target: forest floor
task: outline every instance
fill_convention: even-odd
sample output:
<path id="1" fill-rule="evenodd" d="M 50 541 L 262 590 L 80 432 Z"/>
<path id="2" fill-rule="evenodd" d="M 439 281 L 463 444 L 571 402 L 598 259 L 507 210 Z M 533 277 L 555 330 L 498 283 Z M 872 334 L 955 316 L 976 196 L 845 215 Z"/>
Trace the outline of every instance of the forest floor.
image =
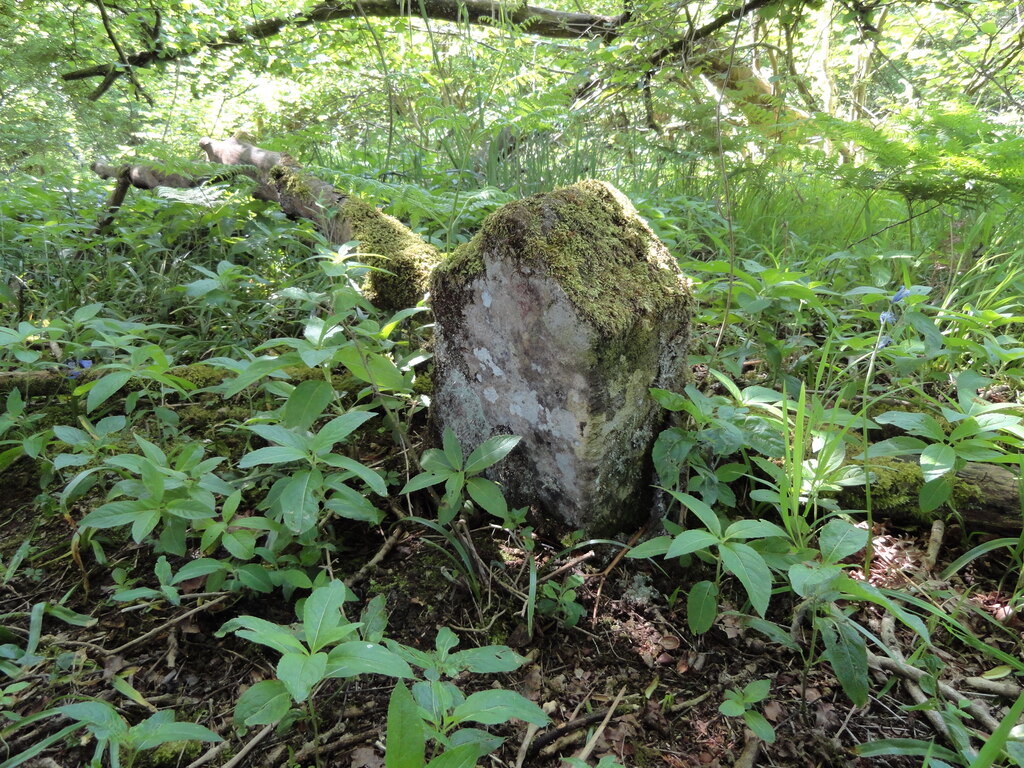
<path id="1" fill-rule="evenodd" d="M 868 706 L 854 709 L 828 668 L 780 646 L 727 613 L 705 634 L 696 638 L 686 628 L 685 601 L 665 598 L 696 579 L 693 573 L 636 560 L 612 560 L 618 549 L 603 545 L 582 548 L 547 567 L 547 573 L 575 557 L 585 556 L 556 578 L 575 572 L 585 579 L 576 596 L 585 613 L 574 628 L 547 617 L 538 617 L 532 639 L 522 614 L 523 600 L 508 585 L 524 585 L 523 553 L 510 547 L 505 533 L 480 519 L 472 532 L 474 545 L 492 572 L 477 601 L 432 542 L 411 528 L 353 590 L 362 598 L 385 594 L 390 617 L 387 636 L 415 648 L 431 650 L 439 627 L 452 627 L 465 647 L 504 643 L 529 659 L 515 674 L 457 678 L 465 693 L 494 684 L 519 691 L 550 711 L 551 725 L 529 734 L 524 724 L 498 728 L 506 743 L 485 765 L 547 767 L 590 746 L 589 758 L 612 755 L 624 766 L 792 766 L 916 766 L 921 758 L 865 758 L 854 754 L 857 744 L 882 738 L 942 739 L 905 692 L 902 682 L 877 669 Z M 179 719 L 202 723 L 227 739 L 204 764 L 205 747 L 194 742 L 141 754 L 134 765 L 335 766 L 342 768 L 381 768 L 391 679 L 372 676 L 330 681 L 316 694 L 316 723 L 301 717 L 285 728 L 236 730 L 230 713 L 244 688 L 274 675 L 276 655 L 231 635 L 214 635 L 227 620 L 246 613 L 287 625 L 295 617 L 281 594 L 184 595 L 180 608 L 161 601 L 124 604 L 111 601 L 113 568 L 150 573 L 151 550 L 130 543 L 107 547 L 108 564 L 100 566 L 84 551 L 84 572 L 75 562 L 70 521 L 26 515 L 35 490 L 6 487 L 0 502 L 0 554 L 5 562 L 27 536 L 39 547 L 31 561 L 2 584 L 0 608 L 17 639 L 25 640 L 30 607 L 40 601 L 59 602 L 96 620 L 91 627 L 78 627 L 47 617 L 37 654 L 56 659 L 51 672 L 27 676 L 31 688 L 18 695 L 21 716 L 86 696 L 109 700 L 133 723 L 157 709 L 174 708 Z M 983 641 L 1017 654 L 1022 636 L 1020 619 L 1012 619 L 997 637 L 980 615 L 1000 610 L 997 587 L 1006 564 L 990 555 L 959 574 L 954 585 L 931 582 L 920 594 L 960 605 L 961 620 Z M 923 533 L 876 528 L 872 581 L 878 586 L 911 589 L 929 579 L 920 570 L 926 544 Z M 757 680 L 770 680 L 770 695 L 755 706 L 777 731 L 773 745 L 756 739 L 739 718 L 727 718 L 717 711 L 725 693 Z M 934 641 L 946 663 L 941 678 L 957 687 L 962 678 L 983 674 L 992 661 L 934 627 Z M 0 749 L 0 757 L 13 758 L 67 723 L 52 717 L 18 730 Z M 94 745 L 84 736 L 48 749 L 48 768 L 87 765 Z M 354 528 L 343 555 L 358 567 L 379 549 L 384 535 Z M 768 614 L 808 649 L 810 629 L 790 626 L 794 606 L 779 595 Z M 564 531 L 540 524 L 535 552 L 541 561 L 564 549 Z M 880 617 L 860 608 L 859 621 L 877 635 Z M 138 695 L 126 697 L 110 686 L 115 677 L 129 682 Z M 954 529 L 945 561 L 960 554 Z M 998 718 L 1000 700 L 984 698 Z"/>

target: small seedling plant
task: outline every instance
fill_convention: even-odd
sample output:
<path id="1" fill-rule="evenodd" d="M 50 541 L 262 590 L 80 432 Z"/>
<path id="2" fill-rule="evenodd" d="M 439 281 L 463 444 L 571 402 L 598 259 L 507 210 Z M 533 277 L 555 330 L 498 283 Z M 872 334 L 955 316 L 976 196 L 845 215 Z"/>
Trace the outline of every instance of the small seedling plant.
<path id="1" fill-rule="evenodd" d="M 728 717 L 740 717 L 756 736 L 768 743 L 774 743 L 776 736 L 774 729 L 761 713 L 754 707 L 768 697 L 771 685 L 769 680 L 757 680 L 749 683 L 741 690 L 737 689 L 730 689 L 725 692 L 725 699 L 719 706 L 719 712 Z"/>
<path id="2" fill-rule="evenodd" d="M 444 627 L 438 631 L 433 652 L 424 652 L 386 640 L 386 644 L 411 664 L 420 668 L 424 679 L 413 683 L 411 689 L 400 681 L 393 691 L 389 706 L 388 716 L 386 768 L 451 768 L 455 766 L 470 768 L 482 757 L 498 748 L 504 740 L 476 727 L 462 727 L 468 723 L 497 726 L 514 718 L 539 726 L 546 725 L 550 720 L 540 707 L 516 692 L 502 689 L 488 689 L 465 696 L 452 679 L 464 672 L 487 674 L 515 671 L 527 660 L 504 646 L 490 646 L 454 651 L 460 640 L 451 629 Z M 436 745 L 434 757 L 428 763 L 426 755 L 428 741 Z"/>
<path id="3" fill-rule="evenodd" d="M 347 678 L 370 673 L 400 678 L 413 677 L 412 669 L 400 655 L 378 643 L 384 629 L 378 620 L 382 616 L 383 598 L 369 605 L 364 613 L 364 621 L 354 623 L 345 621 L 343 606 L 350 593 L 341 581 L 332 581 L 315 589 L 297 607 L 298 627 L 283 626 L 255 616 L 240 616 L 225 623 L 217 633 L 218 638 L 230 632 L 243 638 L 268 647 L 280 654 L 274 679 L 258 682 L 245 691 L 236 703 L 235 718 L 238 723 L 246 726 L 276 723 L 285 717 L 294 704 L 303 706 L 322 682 L 332 678 Z"/>

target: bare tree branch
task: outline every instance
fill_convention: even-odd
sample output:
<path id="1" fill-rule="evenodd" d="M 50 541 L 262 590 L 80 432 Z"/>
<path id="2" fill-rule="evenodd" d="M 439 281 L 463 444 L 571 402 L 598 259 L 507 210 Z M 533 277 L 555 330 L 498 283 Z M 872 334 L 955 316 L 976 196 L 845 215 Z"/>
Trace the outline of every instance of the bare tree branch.
<path id="1" fill-rule="evenodd" d="M 421 9 L 426 17 L 437 20 L 490 26 L 506 22 L 518 25 L 525 33 L 558 39 L 587 39 L 598 38 L 609 41 L 619 34 L 622 17 L 558 11 L 527 5 L 511 10 L 495 0 L 424 0 Z M 189 57 L 205 48 L 214 50 L 245 45 L 279 34 L 285 27 L 299 27 L 345 19 L 358 19 L 364 16 L 383 17 L 404 17 L 410 15 L 410 5 L 402 0 L 362 0 L 353 4 L 342 0 L 326 0 L 307 12 L 286 18 L 269 18 L 228 32 L 218 40 L 175 50 L 165 48 L 137 52 L 123 57 L 121 63 L 124 67 L 140 67 Z M 113 65 L 103 64 L 66 73 L 62 77 L 67 81 L 109 76 Z"/>

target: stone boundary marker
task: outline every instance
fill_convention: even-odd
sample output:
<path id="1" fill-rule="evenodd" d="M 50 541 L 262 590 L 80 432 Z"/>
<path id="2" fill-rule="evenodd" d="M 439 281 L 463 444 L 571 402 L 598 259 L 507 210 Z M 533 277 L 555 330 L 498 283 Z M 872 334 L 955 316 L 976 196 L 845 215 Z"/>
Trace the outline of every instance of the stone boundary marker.
<path id="1" fill-rule="evenodd" d="M 684 383 L 692 294 L 676 262 L 627 199 L 608 183 L 588 181 L 503 206 L 485 221 L 479 233 L 434 271 L 431 288 L 436 327 L 434 415 L 440 427 L 451 427 L 467 452 L 494 434 L 519 434 L 524 440 L 489 476 L 502 484 L 510 504 L 534 506 L 574 527 L 599 535 L 624 530 L 650 515 L 653 475 L 649 457 L 653 442 L 664 423 L 666 413 L 649 397 L 649 387 L 679 390 Z"/>

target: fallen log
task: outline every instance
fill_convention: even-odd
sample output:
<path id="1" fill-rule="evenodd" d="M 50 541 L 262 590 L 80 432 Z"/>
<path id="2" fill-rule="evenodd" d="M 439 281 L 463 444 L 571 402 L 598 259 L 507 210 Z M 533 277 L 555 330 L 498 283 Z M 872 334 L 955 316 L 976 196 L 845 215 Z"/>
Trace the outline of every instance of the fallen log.
<path id="1" fill-rule="evenodd" d="M 257 181 L 253 195 L 259 199 L 277 203 L 289 217 L 310 220 L 329 244 L 340 246 L 355 240 L 359 245 L 358 261 L 372 268 L 363 287 L 368 298 L 380 309 L 392 312 L 416 305 L 427 291 L 430 272 L 442 260 L 439 251 L 395 219 L 365 201 L 340 191 L 330 184 L 307 172 L 287 154 L 260 148 L 234 138 L 218 141 L 205 136 L 199 143 L 210 162 L 232 167 Z M 195 176 L 166 172 L 144 165 L 126 165 L 117 167 L 97 162 L 90 167 L 102 178 L 117 178 L 118 184 L 108 201 L 106 215 L 99 224 L 99 230 L 108 227 L 122 204 L 128 188 L 153 189 L 160 186 L 190 188 L 201 186 L 219 175 Z"/>
<path id="2" fill-rule="evenodd" d="M 913 525 L 927 528 L 936 517 L 947 516 L 950 521 L 961 520 L 967 533 L 982 532 L 1005 536 L 1017 536 L 1023 528 L 1019 479 L 1017 473 L 1005 466 L 980 463 L 968 463 L 956 473 L 951 504 L 942 506 L 933 513 L 921 514 L 918 495 L 925 478 L 916 459 L 883 458 L 871 460 L 872 486 L 872 509 L 876 519 L 886 519 L 900 524 Z M 839 494 L 839 505 L 845 509 L 864 509 L 865 505 L 863 486 L 850 486 Z"/>

